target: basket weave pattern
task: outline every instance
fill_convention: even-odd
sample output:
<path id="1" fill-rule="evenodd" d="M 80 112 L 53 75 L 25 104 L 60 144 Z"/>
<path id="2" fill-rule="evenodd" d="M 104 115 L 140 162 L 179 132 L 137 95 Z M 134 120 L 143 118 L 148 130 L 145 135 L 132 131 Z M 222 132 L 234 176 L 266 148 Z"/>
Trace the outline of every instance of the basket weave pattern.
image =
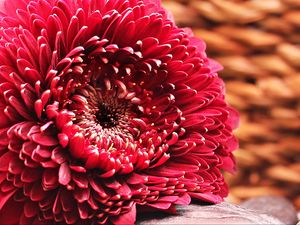
<path id="1" fill-rule="evenodd" d="M 235 153 L 238 164 L 238 174 L 228 177 L 231 188 L 230 200 L 237 202 L 250 197 L 270 194 L 288 196 L 300 209 L 300 57 L 300 0 L 164 0 L 163 5 L 173 12 L 175 19 L 179 25 L 192 27 L 195 34 L 207 43 L 208 55 L 221 63 L 225 68 L 220 74 L 226 81 L 227 95 L 228 101 L 241 111 L 241 125 L 236 134 L 240 140 L 240 150 Z"/>

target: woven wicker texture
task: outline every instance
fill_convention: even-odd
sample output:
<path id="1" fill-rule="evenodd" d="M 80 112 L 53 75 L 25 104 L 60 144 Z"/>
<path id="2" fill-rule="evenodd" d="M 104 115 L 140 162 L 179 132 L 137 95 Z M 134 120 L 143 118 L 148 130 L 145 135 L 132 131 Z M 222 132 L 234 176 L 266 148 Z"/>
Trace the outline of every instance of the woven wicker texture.
<path id="1" fill-rule="evenodd" d="M 228 101 L 241 111 L 241 126 L 237 132 L 237 136 L 240 140 L 240 150 L 235 152 L 238 163 L 238 174 L 228 177 L 231 188 L 230 200 L 237 202 L 250 197 L 270 194 L 288 196 L 299 209 L 300 207 L 300 0 L 165 0 L 163 5 L 173 12 L 175 19 L 180 26 L 190 26 L 197 36 L 205 40 L 209 56 L 219 61 L 225 68 L 220 74 L 226 81 Z"/>

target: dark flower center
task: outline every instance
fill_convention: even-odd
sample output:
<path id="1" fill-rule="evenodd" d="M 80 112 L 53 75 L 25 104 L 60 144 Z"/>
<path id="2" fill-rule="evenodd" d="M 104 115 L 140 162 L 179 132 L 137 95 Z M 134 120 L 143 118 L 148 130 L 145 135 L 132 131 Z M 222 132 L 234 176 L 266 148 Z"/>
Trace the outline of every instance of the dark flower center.
<path id="1" fill-rule="evenodd" d="M 96 117 L 101 126 L 105 128 L 110 128 L 115 126 L 118 124 L 119 114 L 117 110 L 117 109 L 112 108 L 111 109 L 109 105 L 105 103 L 101 103 L 99 107 L 99 111 L 96 113 Z"/>

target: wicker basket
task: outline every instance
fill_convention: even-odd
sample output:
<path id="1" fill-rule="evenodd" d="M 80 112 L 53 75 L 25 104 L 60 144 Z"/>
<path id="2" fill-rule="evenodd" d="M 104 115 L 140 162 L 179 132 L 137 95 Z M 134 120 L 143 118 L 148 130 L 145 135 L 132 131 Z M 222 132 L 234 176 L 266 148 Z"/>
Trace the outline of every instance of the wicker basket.
<path id="1" fill-rule="evenodd" d="M 219 61 L 225 68 L 220 75 L 226 80 L 228 101 L 241 111 L 241 128 L 236 132 L 240 140 L 240 150 L 235 153 L 238 163 L 238 173 L 234 176 L 228 177 L 231 187 L 230 199 L 236 202 L 251 197 L 270 194 L 288 196 L 300 210 L 300 0 L 164 0 L 164 6 L 172 11 L 177 22 L 181 26 L 189 26 L 193 28 L 195 34 L 207 42 L 209 56 Z"/>

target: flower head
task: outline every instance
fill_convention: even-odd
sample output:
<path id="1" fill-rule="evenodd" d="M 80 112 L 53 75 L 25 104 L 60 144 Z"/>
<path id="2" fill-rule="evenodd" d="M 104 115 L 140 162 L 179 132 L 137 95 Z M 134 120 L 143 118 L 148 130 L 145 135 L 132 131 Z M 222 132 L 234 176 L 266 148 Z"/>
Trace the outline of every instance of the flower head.
<path id="1" fill-rule="evenodd" d="M 238 115 L 224 100 L 224 85 L 217 73 L 221 66 L 206 57 L 204 43 L 194 37 L 190 31 L 177 28 L 168 12 L 161 8 L 158 0 L 6 0 L 0 15 L 0 207 L 0 220 L 12 224 L 111 224 L 134 224 L 136 212 L 152 209 L 156 210 L 173 211 L 176 204 L 189 204 L 191 198 L 217 203 L 227 195 L 228 190 L 221 171 L 233 171 L 235 166 L 232 151 L 237 148 L 237 142 L 231 131 L 237 125 Z"/>

